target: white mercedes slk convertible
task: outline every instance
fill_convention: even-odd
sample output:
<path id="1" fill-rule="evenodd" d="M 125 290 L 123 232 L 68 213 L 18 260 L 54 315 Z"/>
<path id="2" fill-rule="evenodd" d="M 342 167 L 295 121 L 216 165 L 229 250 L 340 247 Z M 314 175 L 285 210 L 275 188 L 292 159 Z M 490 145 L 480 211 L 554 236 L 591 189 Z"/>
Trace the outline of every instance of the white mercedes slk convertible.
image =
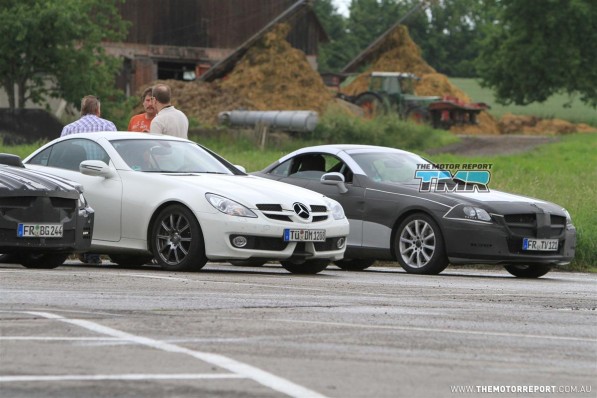
<path id="1" fill-rule="evenodd" d="M 326 268 L 328 263 L 342 258 L 345 250 L 349 224 L 339 203 L 322 195 L 306 189 L 249 175 L 210 150 L 191 141 L 168 136 L 123 132 L 95 132 L 70 135 L 51 141 L 23 160 L 27 168 L 39 170 L 78 182 L 83 186 L 86 198 L 95 211 L 95 224 L 91 251 L 110 255 L 114 262 L 125 265 L 144 265 L 153 258 L 166 270 L 179 271 L 199 270 L 209 261 L 280 261 L 283 267 L 293 273 L 315 274 Z"/>

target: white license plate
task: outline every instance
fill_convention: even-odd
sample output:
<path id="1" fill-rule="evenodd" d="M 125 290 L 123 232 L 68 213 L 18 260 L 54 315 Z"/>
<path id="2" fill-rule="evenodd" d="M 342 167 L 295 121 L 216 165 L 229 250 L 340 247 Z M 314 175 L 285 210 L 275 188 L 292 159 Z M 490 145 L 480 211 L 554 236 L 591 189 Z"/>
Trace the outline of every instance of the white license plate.
<path id="1" fill-rule="evenodd" d="M 315 230 L 293 229 L 284 229 L 284 241 L 290 242 L 291 241 L 297 241 L 301 242 L 310 241 L 325 241 L 326 237 L 326 230 Z"/>
<path id="2" fill-rule="evenodd" d="M 523 250 L 536 251 L 558 251 L 558 239 L 539 239 L 523 238 Z"/>
<path id="3" fill-rule="evenodd" d="M 17 237 L 39 237 L 58 238 L 63 236 L 63 224 L 45 224 L 23 223 L 19 223 L 17 230 Z"/>

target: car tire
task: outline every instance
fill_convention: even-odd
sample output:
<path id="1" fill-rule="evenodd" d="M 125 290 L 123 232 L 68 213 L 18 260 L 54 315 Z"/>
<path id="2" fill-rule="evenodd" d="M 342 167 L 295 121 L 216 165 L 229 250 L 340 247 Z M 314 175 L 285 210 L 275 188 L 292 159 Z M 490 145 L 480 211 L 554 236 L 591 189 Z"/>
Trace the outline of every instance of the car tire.
<path id="1" fill-rule="evenodd" d="M 158 215 L 153 223 L 151 231 L 151 249 L 158 264 L 164 269 L 170 271 L 196 271 L 201 269 L 207 262 L 205 252 L 203 235 L 199 224 L 193 213 L 187 207 L 180 205 L 172 205 L 163 209 Z"/>
<path id="2" fill-rule="evenodd" d="M 19 263 L 18 254 L 16 253 L 10 253 L 6 254 L 0 254 L 0 263 Z"/>
<path id="3" fill-rule="evenodd" d="M 417 213 L 409 216 L 399 224 L 395 237 L 394 248 L 397 260 L 405 271 L 409 273 L 431 275 L 435 275 L 440 273 L 448 266 L 448 259 L 445 253 L 445 247 L 440 228 L 434 220 L 428 215 L 421 213 Z"/>
<path id="4" fill-rule="evenodd" d="M 539 264 L 540 265 L 508 265 L 504 266 L 507 271 L 511 274 L 517 277 L 522 278 L 538 278 L 546 274 L 551 270 L 551 266 Z"/>
<path id="5" fill-rule="evenodd" d="M 343 270 L 348 271 L 360 271 L 364 270 L 374 264 L 376 260 L 353 259 L 349 259 L 336 261 L 335 260 L 334 264 Z"/>
<path id="6" fill-rule="evenodd" d="M 236 266 L 251 267 L 259 267 L 264 265 L 267 261 L 265 260 L 254 260 L 248 259 L 250 260 L 235 260 L 229 261 L 232 265 Z"/>
<path id="7" fill-rule="evenodd" d="M 52 269 L 62 265 L 69 255 L 68 253 L 23 253 L 19 255 L 18 262 L 27 268 L 38 269 Z"/>
<path id="8" fill-rule="evenodd" d="M 280 261 L 281 265 L 289 272 L 295 274 L 316 274 L 326 269 L 329 262 L 328 260 L 308 260 L 302 263 L 297 263 L 290 261 Z"/>
<path id="9" fill-rule="evenodd" d="M 111 254 L 109 256 L 112 262 L 124 266 L 141 266 L 146 264 L 150 264 L 153 258 L 153 255 L 140 255 L 118 254 Z"/>

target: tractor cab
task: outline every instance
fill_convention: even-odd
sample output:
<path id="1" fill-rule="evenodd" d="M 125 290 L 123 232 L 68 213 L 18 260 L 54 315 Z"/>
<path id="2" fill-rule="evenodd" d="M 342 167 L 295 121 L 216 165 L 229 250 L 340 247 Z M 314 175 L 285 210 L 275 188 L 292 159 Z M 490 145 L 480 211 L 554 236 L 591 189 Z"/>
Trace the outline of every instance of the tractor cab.
<path id="1" fill-rule="evenodd" d="M 390 95 L 397 94 L 414 94 L 414 81 L 419 80 L 417 76 L 411 73 L 393 72 L 371 72 L 370 79 L 369 90 L 375 92 L 383 92 Z"/>

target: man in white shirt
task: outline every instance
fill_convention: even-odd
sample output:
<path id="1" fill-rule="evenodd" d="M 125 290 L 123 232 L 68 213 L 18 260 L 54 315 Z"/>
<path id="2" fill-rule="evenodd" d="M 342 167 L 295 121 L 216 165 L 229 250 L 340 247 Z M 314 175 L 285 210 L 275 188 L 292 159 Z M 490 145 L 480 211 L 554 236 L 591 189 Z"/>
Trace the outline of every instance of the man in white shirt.
<path id="1" fill-rule="evenodd" d="M 189 124 L 188 119 L 184 113 L 174 107 L 171 103 L 171 90 L 169 86 L 165 84 L 158 84 L 153 87 L 152 94 L 155 109 L 158 113 L 151 123 L 150 130 L 151 134 L 158 134 L 170 135 L 187 139 L 188 137 L 188 128 Z"/>

